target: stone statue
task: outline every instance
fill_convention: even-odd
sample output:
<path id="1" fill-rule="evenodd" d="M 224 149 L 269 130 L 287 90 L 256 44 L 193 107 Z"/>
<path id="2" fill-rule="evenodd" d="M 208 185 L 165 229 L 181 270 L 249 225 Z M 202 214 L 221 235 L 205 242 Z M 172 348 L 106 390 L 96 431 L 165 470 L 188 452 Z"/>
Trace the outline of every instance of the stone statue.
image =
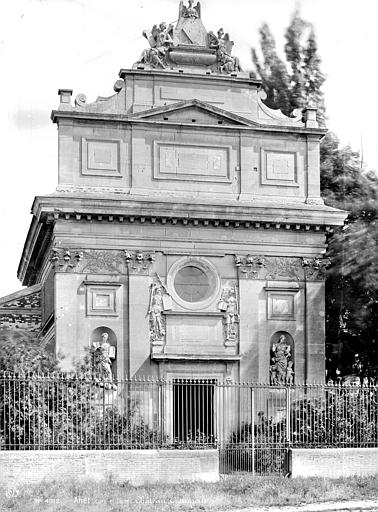
<path id="1" fill-rule="evenodd" d="M 238 336 L 238 332 L 237 325 L 239 317 L 238 304 L 236 289 L 235 287 L 224 287 L 221 298 L 218 304 L 218 309 L 224 312 L 225 324 L 225 337 L 226 341 L 236 341 Z"/>
<path id="2" fill-rule="evenodd" d="M 159 26 L 154 25 L 151 31 L 144 30 L 142 34 L 148 41 L 150 45 L 149 49 L 144 50 L 140 58 L 137 63 L 150 65 L 153 68 L 167 68 L 167 50 L 173 42 L 172 35 L 173 29 L 173 25 L 167 26 L 166 22 L 161 22 Z"/>
<path id="3" fill-rule="evenodd" d="M 273 343 L 272 350 L 273 355 L 271 359 L 270 373 L 271 383 L 273 385 L 289 385 L 293 384 L 294 374 L 290 343 L 289 345 L 286 340 L 286 336 L 282 334 L 276 343 Z"/>
<path id="4" fill-rule="evenodd" d="M 165 319 L 163 313 L 166 310 L 172 309 L 171 298 L 166 287 L 157 273 L 158 283 L 152 283 L 150 286 L 150 297 L 148 311 L 147 313 L 149 317 L 150 329 L 150 337 L 152 342 L 163 340 L 165 335 Z"/>
<path id="5" fill-rule="evenodd" d="M 220 28 L 217 33 L 216 37 L 211 30 L 208 35 L 209 43 L 209 47 L 216 50 L 216 56 L 217 60 L 216 71 L 227 74 L 234 72 L 243 71 L 238 57 L 231 56 L 231 54 L 233 43 L 230 39 L 228 33 L 225 34 L 223 28 Z"/>
<path id="6" fill-rule="evenodd" d="M 179 18 L 183 17 L 186 18 L 200 18 L 201 16 L 201 9 L 200 2 L 197 2 L 197 6 L 193 7 L 193 0 L 188 0 L 188 6 L 185 6 L 183 1 L 180 2 L 179 13 Z"/>
<path id="7" fill-rule="evenodd" d="M 148 312 L 150 321 L 150 327 L 151 335 L 154 340 L 163 338 L 165 334 L 165 330 L 162 317 L 163 309 L 163 301 L 161 287 L 155 284 L 151 284 L 150 293 L 150 303 Z"/>
<path id="8" fill-rule="evenodd" d="M 111 359 L 115 359 L 115 349 L 109 344 L 108 339 L 108 333 L 104 332 L 101 336 L 101 341 L 93 343 L 92 347 L 93 357 L 93 367 L 95 378 L 101 385 L 107 388 L 111 388 L 116 389 L 116 386 L 112 383 L 113 379 L 111 367 L 112 364 Z"/>

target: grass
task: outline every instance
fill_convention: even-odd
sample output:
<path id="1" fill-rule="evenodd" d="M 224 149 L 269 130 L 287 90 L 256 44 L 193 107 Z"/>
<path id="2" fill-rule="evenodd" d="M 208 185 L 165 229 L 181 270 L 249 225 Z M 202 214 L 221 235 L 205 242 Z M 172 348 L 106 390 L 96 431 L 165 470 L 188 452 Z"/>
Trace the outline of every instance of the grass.
<path id="1" fill-rule="evenodd" d="M 79 481 L 70 480 L 45 483 L 12 489 L 0 489 L 0 510 L 18 512 L 69 512 L 73 511 L 98 512 L 163 512 L 216 511 L 255 506 L 279 506 L 330 501 L 377 499 L 378 491 L 378 477 L 354 477 L 334 479 L 313 478 L 301 479 L 288 479 L 281 477 L 256 477 L 240 474 L 224 478 L 220 482 L 211 484 L 199 483 L 189 483 L 172 485 L 158 484 L 134 488 L 127 483 L 121 484 L 111 480 L 99 483 L 91 480 Z"/>

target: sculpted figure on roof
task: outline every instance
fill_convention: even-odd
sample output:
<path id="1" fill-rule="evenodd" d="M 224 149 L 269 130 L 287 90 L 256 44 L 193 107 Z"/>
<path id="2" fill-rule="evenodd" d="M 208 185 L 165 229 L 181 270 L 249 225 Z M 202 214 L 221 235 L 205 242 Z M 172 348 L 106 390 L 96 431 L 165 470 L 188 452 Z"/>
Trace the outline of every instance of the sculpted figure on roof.
<path id="1" fill-rule="evenodd" d="M 173 25 L 168 25 L 164 22 L 161 22 L 159 26 L 154 25 L 150 31 L 148 30 L 143 31 L 143 35 L 148 41 L 150 45 L 149 49 L 144 50 L 138 62 L 139 63 L 149 64 L 152 68 L 166 68 L 167 63 L 166 62 L 167 51 L 169 47 L 173 42 L 172 35 Z"/>
<path id="2" fill-rule="evenodd" d="M 181 67 L 205 67 L 214 73 L 228 74 L 242 71 L 239 59 L 231 55 L 233 44 L 228 34 L 220 28 L 216 35 L 212 32 L 208 32 L 201 21 L 201 6 L 199 1 L 195 6 L 193 0 L 181 0 L 179 7 L 179 19 L 174 27 L 163 22 L 158 25 L 154 25 L 151 30 L 143 30 L 143 36 L 148 40 L 150 48 L 144 50 L 139 60 L 135 64 L 135 68 L 139 65 L 160 69 Z"/>
<path id="3" fill-rule="evenodd" d="M 200 18 L 201 16 L 201 9 L 200 2 L 197 2 L 196 6 L 193 7 L 193 0 L 188 0 L 188 6 L 185 6 L 183 1 L 180 2 L 179 11 L 179 18 L 183 17 L 186 18 Z"/>
<path id="4" fill-rule="evenodd" d="M 217 64 L 217 71 L 223 73 L 230 73 L 236 71 L 243 71 L 238 57 L 231 56 L 232 48 L 234 43 L 230 39 L 229 34 L 224 32 L 223 28 L 220 28 L 217 33 L 217 37 L 211 30 L 209 33 L 209 46 L 216 50 Z"/>

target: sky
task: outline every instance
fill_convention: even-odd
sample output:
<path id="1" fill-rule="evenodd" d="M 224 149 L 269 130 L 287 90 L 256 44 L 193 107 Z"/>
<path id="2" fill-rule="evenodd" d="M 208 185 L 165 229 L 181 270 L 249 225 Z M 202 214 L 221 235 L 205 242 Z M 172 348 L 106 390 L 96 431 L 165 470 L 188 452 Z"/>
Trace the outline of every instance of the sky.
<path id="1" fill-rule="evenodd" d="M 73 88 L 73 98 L 80 93 L 86 94 L 88 102 L 113 94 L 113 85 L 121 68 L 130 68 L 148 45 L 141 32 L 162 21 L 171 22 L 177 21 L 179 0 L 3 0 L 0 21 L 0 174 L 0 297 L 22 289 L 17 277 L 18 265 L 31 219 L 30 211 L 34 196 L 53 192 L 57 185 L 57 132 L 50 119 L 51 110 L 57 109 L 59 100 L 57 93 L 59 88 Z M 368 169 L 378 169 L 378 151 L 376 123 L 378 116 L 378 102 L 374 101 L 378 82 L 378 69 L 375 51 L 378 47 L 378 31 L 376 25 L 378 7 L 375 0 L 219 0 L 201 0 L 202 20 L 207 30 L 215 31 L 222 26 L 235 42 L 233 53 L 239 57 L 245 70 L 252 70 L 251 47 L 258 47 L 258 28 L 267 21 L 276 38 L 279 51 L 283 48 L 285 30 L 295 9 L 299 6 L 302 17 L 314 24 L 323 71 L 328 78 L 324 87 L 328 119 L 328 128 L 336 133 L 343 145 L 350 144 L 354 150 L 363 150 L 364 163 Z"/>

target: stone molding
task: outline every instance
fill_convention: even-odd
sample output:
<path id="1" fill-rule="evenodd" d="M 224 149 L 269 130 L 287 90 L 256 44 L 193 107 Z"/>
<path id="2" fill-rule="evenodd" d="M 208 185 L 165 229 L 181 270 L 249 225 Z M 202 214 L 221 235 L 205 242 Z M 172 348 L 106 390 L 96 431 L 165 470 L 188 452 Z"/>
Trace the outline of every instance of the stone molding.
<path id="1" fill-rule="evenodd" d="M 131 215 L 94 213 L 93 214 L 72 212 L 55 212 L 46 214 L 46 219 L 49 224 L 59 219 L 81 221 L 92 221 L 129 223 L 173 225 L 216 227 L 255 229 L 286 230 L 312 232 L 323 232 L 332 233 L 333 229 L 331 224 L 327 225 L 314 223 L 310 224 L 298 220 L 290 223 L 280 223 L 269 221 L 254 221 L 241 219 L 207 218 L 203 218 L 194 216 L 189 216 L 187 212 L 181 216 L 177 211 L 175 216 L 163 215 L 141 215 L 135 214 Z M 73 193 L 73 189 L 69 188 L 64 192 Z M 101 189 L 97 188 L 95 192 L 101 192 Z M 85 191 L 81 187 L 80 192 Z"/>
<path id="2" fill-rule="evenodd" d="M 50 261 L 53 269 L 57 272 L 67 272 L 97 274 L 95 273 L 116 274 L 149 275 L 149 271 L 151 266 L 155 260 L 155 255 L 144 253 L 139 250 L 132 252 L 126 250 L 78 249 L 55 248 L 51 250 Z"/>
<path id="3" fill-rule="evenodd" d="M 324 281 L 326 277 L 326 271 L 330 263 L 328 259 L 314 258 L 313 259 L 294 257 L 278 257 L 256 256 L 246 255 L 248 256 L 235 256 L 235 264 L 237 268 L 239 279 L 269 280 L 302 281 Z"/>

